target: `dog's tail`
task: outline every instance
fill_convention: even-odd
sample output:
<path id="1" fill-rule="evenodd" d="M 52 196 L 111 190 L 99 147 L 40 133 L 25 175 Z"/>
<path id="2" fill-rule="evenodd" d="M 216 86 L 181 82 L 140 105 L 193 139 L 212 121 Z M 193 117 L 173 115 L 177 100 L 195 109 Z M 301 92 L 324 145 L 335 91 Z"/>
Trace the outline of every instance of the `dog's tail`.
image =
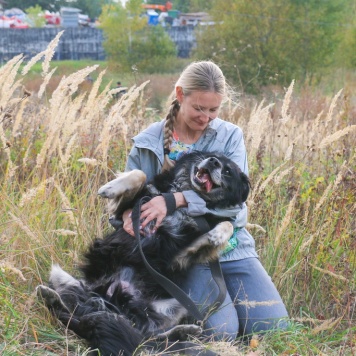
<path id="1" fill-rule="evenodd" d="M 119 355 L 128 356 L 132 356 L 143 341 L 143 337 L 137 330 L 132 327 L 128 321 L 122 316 L 108 312 L 97 312 L 85 315 L 78 318 L 74 315 L 63 313 L 60 315 L 60 320 L 79 336 L 87 340 L 91 348 L 99 351 L 101 356 Z"/>
<path id="2" fill-rule="evenodd" d="M 73 277 L 64 271 L 58 266 L 53 266 L 50 277 L 50 287 L 41 285 L 37 287 L 37 293 L 45 302 L 47 306 L 67 328 L 73 331 L 79 336 L 87 340 L 93 350 L 98 350 L 102 356 L 116 355 L 131 356 L 144 340 L 144 336 L 137 329 L 133 328 L 129 320 L 124 316 L 112 311 L 113 306 L 108 305 L 104 299 L 88 291 L 84 284 Z"/>

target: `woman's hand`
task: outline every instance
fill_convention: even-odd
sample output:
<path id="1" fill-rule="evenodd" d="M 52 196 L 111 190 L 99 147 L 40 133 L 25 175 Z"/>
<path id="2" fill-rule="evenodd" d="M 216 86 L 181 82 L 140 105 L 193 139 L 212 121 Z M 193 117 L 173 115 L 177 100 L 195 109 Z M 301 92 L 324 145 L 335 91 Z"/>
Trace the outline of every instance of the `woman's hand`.
<path id="1" fill-rule="evenodd" d="M 161 196 L 156 196 L 146 203 L 141 206 L 141 213 L 140 217 L 141 221 L 141 228 L 144 229 L 146 225 L 150 223 L 150 221 L 157 219 L 156 220 L 155 227 L 155 231 L 167 214 L 167 208 L 166 203 L 163 197 Z"/>
<path id="2" fill-rule="evenodd" d="M 165 200 L 162 196 L 156 196 L 146 203 L 141 207 L 141 216 L 140 214 L 141 221 L 141 225 L 142 229 L 152 220 L 156 219 L 155 230 L 158 228 L 167 214 L 167 208 Z M 180 192 L 178 193 L 174 193 L 174 197 L 176 202 L 176 208 L 180 207 L 187 206 L 187 204 L 183 194 Z"/>
<path id="3" fill-rule="evenodd" d="M 123 224 L 123 228 L 126 232 L 132 236 L 135 236 L 133 228 L 132 217 L 131 219 L 132 209 L 129 209 L 125 211 L 122 216 Z"/>
<path id="4" fill-rule="evenodd" d="M 151 221 L 156 219 L 155 227 L 154 231 L 158 228 L 167 214 L 167 208 L 165 200 L 162 196 L 156 196 L 146 203 L 141 206 L 140 225 L 140 229 L 143 230 Z M 131 216 L 132 212 L 132 209 L 128 209 L 122 214 L 123 226 L 124 230 L 130 235 L 134 236 L 133 224 Z M 176 201 L 176 207 L 188 206 L 182 193 L 173 193 Z"/>

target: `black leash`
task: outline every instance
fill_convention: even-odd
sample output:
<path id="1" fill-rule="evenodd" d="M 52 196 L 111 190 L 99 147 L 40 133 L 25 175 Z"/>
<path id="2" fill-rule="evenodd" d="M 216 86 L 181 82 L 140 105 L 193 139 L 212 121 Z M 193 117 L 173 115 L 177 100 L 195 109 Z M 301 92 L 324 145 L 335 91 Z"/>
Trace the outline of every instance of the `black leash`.
<path id="1" fill-rule="evenodd" d="M 140 220 L 141 206 L 150 200 L 150 197 L 142 197 L 136 204 L 133 209 L 132 214 L 133 228 L 140 252 L 145 265 L 148 270 L 159 284 L 170 294 L 182 304 L 195 319 L 201 323 L 203 323 L 208 316 L 208 312 L 216 311 L 225 299 L 226 293 L 226 285 L 222 273 L 220 264 L 218 260 L 210 263 L 213 278 L 219 287 L 219 295 L 211 307 L 207 307 L 201 312 L 197 307 L 193 300 L 179 287 L 169 279 L 158 272 L 150 265 L 145 256 L 142 247 L 140 232 Z"/>

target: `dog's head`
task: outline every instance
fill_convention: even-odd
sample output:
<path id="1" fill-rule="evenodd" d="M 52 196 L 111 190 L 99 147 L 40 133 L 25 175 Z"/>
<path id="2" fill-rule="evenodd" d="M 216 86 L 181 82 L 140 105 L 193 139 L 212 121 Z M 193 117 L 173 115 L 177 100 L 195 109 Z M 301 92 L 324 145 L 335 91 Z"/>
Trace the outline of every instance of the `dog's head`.
<path id="1" fill-rule="evenodd" d="M 182 190 L 191 189 L 197 192 L 208 204 L 208 206 L 217 207 L 225 207 L 234 206 L 242 203 L 247 200 L 250 187 L 250 183 L 248 178 L 234 162 L 221 154 L 213 153 L 194 152 L 186 155 L 176 162 L 175 174 L 182 185 L 184 178 L 190 187 L 180 187 Z"/>

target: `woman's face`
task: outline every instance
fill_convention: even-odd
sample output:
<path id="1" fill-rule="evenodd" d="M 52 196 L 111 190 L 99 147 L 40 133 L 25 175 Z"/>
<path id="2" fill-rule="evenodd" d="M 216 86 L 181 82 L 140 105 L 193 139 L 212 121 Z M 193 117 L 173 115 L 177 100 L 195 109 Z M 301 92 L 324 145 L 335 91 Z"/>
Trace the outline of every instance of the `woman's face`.
<path id="1" fill-rule="evenodd" d="M 207 92 L 197 91 L 187 96 L 183 94 L 181 88 L 177 88 L 176 95 L 177 93 L 177 98 L 180 103 L 180 109 L 178 115 L 178 120 L 182 120 L 181 123 L 187 125 L 191 130 L 196 131 L 203 131 L 211 121 L 217 117 L 222 101 L 222 97 L 220 94 L 213 92 Z"/>

